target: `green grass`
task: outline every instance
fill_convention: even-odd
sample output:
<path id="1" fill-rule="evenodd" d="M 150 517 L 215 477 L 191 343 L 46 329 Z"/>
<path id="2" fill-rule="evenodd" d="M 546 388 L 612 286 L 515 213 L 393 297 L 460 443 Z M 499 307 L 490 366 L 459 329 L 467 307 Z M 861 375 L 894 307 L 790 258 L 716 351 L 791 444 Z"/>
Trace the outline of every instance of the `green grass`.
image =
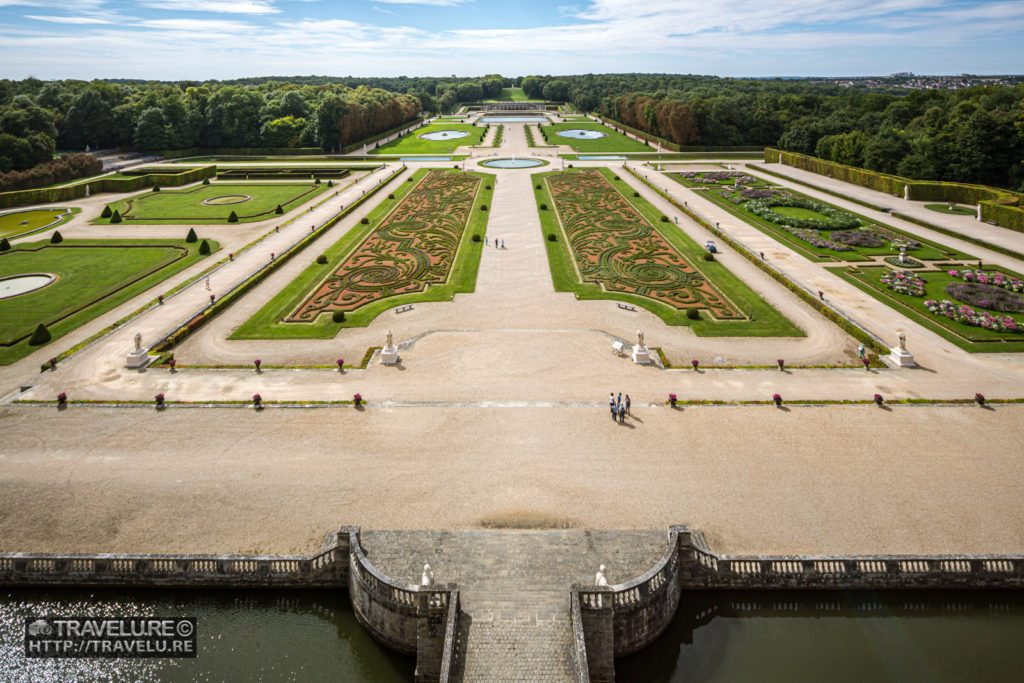
<path id="1" fill-rule="evenodd" d="M 484 100 L 484 102 L 507 102 L 512 101 L 516 102 L 525 101 L 542 101 L 540 100 L 531 100 L 526 95 L 522 88 L 503 88 L 501 93 L 497 98 Z"/>
<path id="2" fill-rule="evenodd" d="M 550 194 L 545 178 L 563 172 L 555 171 L 533 175 L 536 205 L 547 204 L 548 209 L 539 211 L 550 270 L 556 291 L 574 292 L 579 299 L 595 300 L 599 299 L 624 301 L 644 308 L 659 316 L 668 325 L 689 325 L 698 336 L 798 337 L 806 335 L 717 260 L 710 262 L 703 261 L 705 250 L 673 224 L 660 222 L 662 214 L 644 199 L 631 196 L 633 191 L 623 180 L 615 180 L 615 174 L 611 169 L 601 168 L 600 172 L 620 193 L 690 264 L 704 275 L 709 283 L 736 305 L 749 319 L 740 321 L 711 321 L 703 310 L 699 321 L 687 319 L 684 311 L 647 297 L 627 293 L 607 291 L 595 283 L 581 283 L 566 235 L 558 219 L 554 201 Z M 554 243 L 547 238 L 552 232 L 559 238 Z M 563 173 L 579 172 L 574 169 Z"/>
<path id="3" fill-rule="evenodd" d="M 38 290 L 0 301 L 0 344 L 26 337 L 10 345 L 0 346 L 0 364 L 12 363 L 39 348 L 27 345 L 27 338 L 41 321 L 46 324 L 54 340 L 152 287 L 205 257 L 198 255 L 199 242 L 188 244 L 181 240 L 68 240 L 58 245 L 50 245 L 48 241 L 20 244 L 10 251 L 0 253 L 0 277 L 31 273 L 49 273 L 59 277 L 55 282 Z M 220 248 L 216 242 L 209 241 L 212 252 Z"/>
<path id="4" fill-rule="evenodd" d="M 442 285 L 430 285 L 425 291 L 384 298 L 346 314 L 345 323 L 333 323 L 331 315 L 321 314 L 313 324 L 280 323 L 283 319 L 300 304 L 326 275 L 340 267 L 341 263 L 364 241 L 419 182 L 403 182 L 393 190 L 394 199 L 385 199 L 369 213 L 367 225 L 358 224 L 322 253 L 327 256 L 328 264 L 315 264 L 315 256 L 310 256 L 313 263 L 232 334 L 231 339 L 333 338 L 341 328 L 366 326 L 381 313 L 394 307 L 418 302 L 450 300 L 454 293 L 474 292 L 480 257 L 485 243 L 472 241 L 472 234 L 485 234 L 489 212 L 478 209 L 481 204 L 491 205 L 495 176 L 482 173 L 471 173 L 481 179 L 470 216 L 446 283 Z M 414 181 L 419 181 L 429 170 L 420 169 L 413 174 Z"/>
<path id="5" fill-rule="evenodd" d="M 71 214 L 67 214 L 65 208 L 56 208 L 52 209 L 40 209 L 7 213 L 0 215 L 0 238 L 5 238 L 41 230 L 58 219 L 58 225 L 62 225 L 71 219 L 73 215 L 81 211 L 77 208 L 73 208 Z"/>
<path id="6" fill-rule="evenodd" d="M 998 352 L 1003 353 L 1024 351 L 1024 335 L 1015 335 L 991 331 L 981 327 L 964 325 L 929 312 L 923 304 L 926 299 L 955 301 L 945 293 L 945 287 L 952 282 L 963 282 L 963 280 L 949 276 L 946 271 L 917 273 L 925 279 L 925 297 L 915 297 L 894 292 L 879 282 L 879 278 L 887 269 L 883 267 L 839 267 L 827 269 L 893 309 L 936 333 L 967 352 Z M 1008 316 L 1024 324 L 1024 314 L 1009 314 L 992 311 L 993 315 Z M 987 271 L 1000 270 L 1009 275 L 1024 279 L 1021 275 L 1005 269 L 986 268 Z"/>
<path id="7" fill-rule="evenodd" d="M 546 135 L 548 144 L 562 144 L 567 145 L 583 154 L 600 153 L 653 152 L 652 147 L 621 134 L 602 124 L 591 122 L 548 124 L 540 127 Z M 557 131 L 572 130 L 576 129 L 600 131 L 608 136 L 590 140 L 579 140 L 572 138 L 559 136 Z"/>
<path id="8" fill-rule="evenodd" d="M 280 204 L 286 213 L 329 189 L 325 181 L 318 185 L 310 182 L 301 184 L 215 183 L 205 186 L 201 185 L 182 190 L 162 190 L 110 203 L 109 208 L 118 210 L 126 223 L 227 223 L 227 218 L 232 211 L 236 212 L 240 223 L 264 220 L 274 216 L 276 206 Z M 201 202 L 215 197 L 235 194 L 251 195 L 252 199 L 237 204 L 223 205 L 206 205 Z M 96 218 L 90 223 L 106 225 L 110 223 L 110 219 Z"/>
<path id="9" fill-rule="evenodd" d="M 886 255 L 898 255 L 898 251 L 888 243 L 880 247 L 857 247 L 852 251 L 836 251 L 823 247 L 818 247 L 790 233 L 773 223 L 766 221 L 719 195 L 719 190 L 700 191 L 701 196 L 723 208 L 733 215 L 765 233 L 813 261 L 865 261 L 871 256 Z M 914 240 L 921 244 L 920 249 L 907 251 L 907 255 L 917 260 L 970 260 L 976 257 L 938 243 L 930 241 L 884 224 L 877 223 L 859 214 L 843 210 L 858 218 L 862 225 L 874 225 Z M 666 175 L 681 184 L 686 185 L 675 173 Z M 782 208 L 793 209 L 799 207 L 773 207 L 773 211 Z M 802 197 L 805 196 L 788 189 L 791 194 Z M 824 237 L 830 231 L 822 231 Z"/>
<path id="10" fill-rule="evenodd" d="M 925 208 L 942 214 L 951 215 L 963 215 L 976 216 L 976 208 L 965 206 L 954 205 L 951 211 L 948 204 L 925 204 Z"/>
<path id="11" fill-rule="evenodd" d="M 470 124 L 462 124 L 448 123 L 438 124 L 432 123 L 397 139 L 382 145 L 378 149 L 369 150 L 368 154 L 436 154 L 443 155 L 449 153 L 449 147 L 453 153 L 459 146 L 470 146 L 479 144 L 487 130 L 487 126 L 474 126 Z M 470 134 L 465 137 L 449 140 L 442 140 L 434 141 L 421 139 L 421 135 L 445 130 L 464 131 Z"/>

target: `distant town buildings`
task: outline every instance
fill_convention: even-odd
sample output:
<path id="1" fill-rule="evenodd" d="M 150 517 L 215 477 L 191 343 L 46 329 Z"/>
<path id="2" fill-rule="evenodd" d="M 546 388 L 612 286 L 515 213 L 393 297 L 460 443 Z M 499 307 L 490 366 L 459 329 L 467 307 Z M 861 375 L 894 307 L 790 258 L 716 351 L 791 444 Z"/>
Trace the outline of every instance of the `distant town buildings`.
<path id="1" fill-rule="evenodd" d="M 981 85 L 1000 85 L 1013 86 L 1024 82 L 1024 75 L 991 75 L 985 76 L 966 74 L 939 76 L 917 75 L 911 72 L 897 72 L 885 77 L 848 77 L 808 79 L 812 82 L 830 85 L 838 85 L 850 88 L 927 90 L 931 89 L 952 90 Z"/>

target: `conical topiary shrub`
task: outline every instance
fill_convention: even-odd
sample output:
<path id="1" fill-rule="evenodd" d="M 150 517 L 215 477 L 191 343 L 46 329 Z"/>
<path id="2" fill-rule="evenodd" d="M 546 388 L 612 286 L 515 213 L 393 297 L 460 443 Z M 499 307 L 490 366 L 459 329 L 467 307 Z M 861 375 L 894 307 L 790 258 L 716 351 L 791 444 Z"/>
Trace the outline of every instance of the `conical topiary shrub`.
<path id="1" fill-rule="evenodd" d="M 194 228 L 190 228 L 185 241 L 188 243 L 193 243 L 199 240 L 195 232 Z"/>
<path id="2" fill-rule="evenodd" d="M 206 255 L 211 252 L 211 248 L 208 242 L 204 239 L 199 246 L 198 253 L 202 255 Z"/>
<path id="3" fill-rule="evenodd" d="M 275 214 L 280 215 L 284 213 L 282 206 L 278 204 L 275 209 Z"/>
<path id="4" fill-rule="evenodd" d="M 45 344 L 51 340 L 51 335 L 46 327 L 43 323 L 39 323 L 29 340 L 29 344 L 34 346 Z"/>
<path id="5" fill-rule="evenodd" d="M 11 246 L 7 238 L 2 238 L 0 241 L 0 252 L 10 250 Z"/>
<path id="6" fill-rule="evenodd" d="M 50 242 L 52 244 L 58 244 L 63 242 L 63 238 L 59 231 L 54 231 L 51 237 Z"/>
<path id="7" fill-rule="evenodd" d="M 112 215 L 112 211 L 108 204 L 106 205 L 101 213 L 101 218 L 110 218 Z"/>
<path id="8" fill-rule="evenodd" d="M 122 218 L 118 210 L 114 210 L 112 215 L 110 218 L 110 224 L 118 224 L 122 222 Z"/>
<path id="9" fill-rule="evenodd" d="M 238 222 L 238 217 L 235 211 L 231 211 L 227 219 L 228 223 L 234 223 Z"/>

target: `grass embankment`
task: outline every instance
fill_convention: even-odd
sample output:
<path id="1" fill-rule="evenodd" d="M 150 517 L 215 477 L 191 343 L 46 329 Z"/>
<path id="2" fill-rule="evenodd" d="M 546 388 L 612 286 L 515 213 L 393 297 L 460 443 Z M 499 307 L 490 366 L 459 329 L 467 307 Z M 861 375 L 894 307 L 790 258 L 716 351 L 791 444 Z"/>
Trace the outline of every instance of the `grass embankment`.
<path id="1" fill-rule="evenodd" d="M 110 209 L 119 211 L 124 223 L 135 224 L 187 223 L 206 224 L 226 224 L 230 214 L 234 211 L 240 223 L 264 220 L 274 216 L 276 208 L 279 204 L 285 213 L 314 198 L 328 189 L 327 181 L 317 184 L 310 182 L 299 184 L 221 183 L 197 186 L 182 190 L 162 190 L 110 203 Z M 202 202 L 229 195 L 249 195 L 251 199 L 230 204 L 206 204 Z M 90 223 L 104 225 L 111 224 L 111 218 L 96 218 Z"/>

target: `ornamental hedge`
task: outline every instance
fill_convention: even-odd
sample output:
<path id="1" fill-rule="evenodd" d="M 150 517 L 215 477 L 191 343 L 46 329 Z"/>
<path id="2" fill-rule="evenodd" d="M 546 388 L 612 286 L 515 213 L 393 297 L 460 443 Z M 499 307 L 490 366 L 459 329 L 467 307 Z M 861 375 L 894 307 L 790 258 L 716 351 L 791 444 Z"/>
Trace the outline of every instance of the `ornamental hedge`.
<path id="1" fill-rule="evenodd" d="M 751 200 L 744 206 L 747 210 L 765 220 L 780 225 L 787 225 L 799 228 L 829 230 L 850 230 L 859 227 L 860 221 L 853 215 L 839 210 L 817 201 L 796 197 L 780 197 L 776 196 Z M 784 215 L 771 210 L 777 206 L 795 207 L 815 212 L 824 215 L 825 219 L 804 218 Z"/>

